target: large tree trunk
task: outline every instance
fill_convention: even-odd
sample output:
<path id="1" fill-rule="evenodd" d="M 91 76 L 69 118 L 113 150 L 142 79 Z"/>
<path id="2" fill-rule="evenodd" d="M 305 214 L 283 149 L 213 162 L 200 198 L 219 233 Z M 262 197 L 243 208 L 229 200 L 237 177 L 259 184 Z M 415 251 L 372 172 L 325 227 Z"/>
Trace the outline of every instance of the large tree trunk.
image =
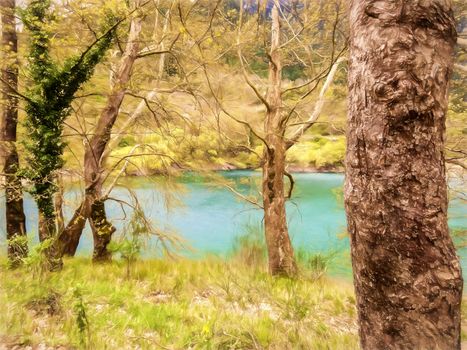
<path id="1" fill-rule="evenodd" d="M 8 245 L 8 255 L 11 266 L 17 266 L 27 254 L 27 247 L 25 217 L 23 207 L 23 196 L 21 182 L 16 175 L 19 166 L 19 162 L 16 147 L 16 136 L 18 113 L 18 100 L 14 94 L 18 87 L 17 46 L 17 40 L 15 14 L 15 0 L 0 0 L 1 21 L 2 26 L 1 49 L 3 53 L 2 82 L 2 103 L 3 105 L 0 123 L 0 139 L 1 145 L 0 149 L 3 160 L 3 169 L 2 173 L 5 174 L 5 193 L 6 225 Z"/>
<path id="2" fill-rule="evenodd" d="M 351 32 L 349 84 L 350 91 L 346 169 L 345 198 L 350 238 L 362 349 L 460 349 L 460 309 L 463 282 L 458 258 L 448 231 L 447 218 L 447 192 L 444 153 L 445 116 L 448 102 L 448 85 L 456 36 L 450 1 L 440 0 L 414 1 L 380 1 L 352 0 L 350 14 Z"/>
<path id="3" fill-rule="evenodd" d="M 115 229 L 106 218 L 104 203 L 100 200 L 103 181 L 103 156 L 110 138 L 112 129 L 117 118 L 121 104 L 125 95 L 126 88 L 131 76 L 131 72 L 139 51 L 139 42 L 138 38 L 141 31 L 142 20 L 140 16 L 135 16 L 131 22 L 128 42 L 117 72 L 114 78 L 114 83 L 106 105 L 98 121 L 92 137 L 85 147 L 84 165 L 85 197 L 68 225 L 60 236 L 63 254 L 74 256 L 87 219 L 90 219 L 94 238 L 94 247 L 93 260 L 98 261 L 108 260 L 111 256 L 107 251 L 107 245 L 110 241 L 111 236 Z M 135 1 L 137 7 L 139 2 Z"/>
<path id="4" fill-rule="evenodd" d="M 269 88 L 267 102 L 269 106 L 265 122 L 267 146 L 264 153 L 263 166 L 263 177 L 262 190 L 264 213 L 264 223 L 269 262 L 269 270 L 272 275 L 280 275 L 293 276 L 297 269 L 287 227 L 284 188 L 286 142 L 282 125 L 281 106 L 282 108 L 281 89 L 282 69 L 279 49 L 280 43 L 280 22 L 277 4 L 275 4 L 272 11 L 272 34 L 269 69 Z"/>

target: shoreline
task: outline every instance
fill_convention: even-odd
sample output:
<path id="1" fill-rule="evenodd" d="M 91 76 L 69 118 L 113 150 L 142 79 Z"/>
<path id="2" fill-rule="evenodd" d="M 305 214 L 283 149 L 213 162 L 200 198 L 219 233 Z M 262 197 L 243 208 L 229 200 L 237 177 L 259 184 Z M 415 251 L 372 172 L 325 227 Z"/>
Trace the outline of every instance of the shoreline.
<path id="1" fill-rule="evenodd" d="M 175 169 L 181 173 L 195 173 L 218 172 L 229 172 L 244 171 L 261 172 L 261 168 L 257 167 L 237 167 L 229 163 L 217 166 L 206 166 L 202 169 Z M 345 170 L 343 166 L 335 167 L 322 167 L 306 166 L 290 165 L 286 167 L 287 171 L 291 173 L 295 173 L 299 174 L 303 173 L 330 174 L 344 174 Z M 127 173 L 122 177 L 136 177 L 153 176 L 164 175 L 164 173 L 159 171 L 154 171 L 143 174 L 137 172 L 135 173 Z"/>
<path id="2" fill-rule="evenodd" d="M 226 163 L 222 165 L 207 165 L 202 168 L 185 169 L 177 168 L 173 168 L 174 173 L 177 172 L 181 174 L 188 173 L 196 173 L 201 174 L 211 172 L 238 172 L 242 171 L 261 172 L 261 167 L 238 167 L 230 163 Z M 288 165 L 286 169 L 289 173 L 296 174 L 338 174 L 343 175 L 345 174 L 345 170 L 344 166 L 315 167 L 315 166 Z M 128 178 L 126 179 L 159 176 L 163 176 L 172 172 L 170 171 L 163 172 L 158 170 L 152 170 L 154 171 L 142 172 L 127 172 L 121 175 L 121 179 Z M 458 166 L 452 165 L 446 167 L 446 172 L 448 176 L 459 177 L 464 178 L 467 174 L 465 170 Z M 71 171 L 69 170 L 62 173 L 62 179 L 65 183 L 70 182 L 80 182 L 83 177 L 76 175 L 76 170 Z M 0 187 L 3 183 L 3 179 L 0 175 Z"/>

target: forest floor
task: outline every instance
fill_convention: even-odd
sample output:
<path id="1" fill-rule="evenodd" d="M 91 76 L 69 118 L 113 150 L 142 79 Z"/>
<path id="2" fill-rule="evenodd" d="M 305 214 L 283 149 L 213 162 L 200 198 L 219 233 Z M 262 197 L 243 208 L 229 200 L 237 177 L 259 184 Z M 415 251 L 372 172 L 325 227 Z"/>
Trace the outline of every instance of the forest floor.
<path id="1" fill-rule="evenodd" d="M 24 268 L 9 270 L 2 263 L 0 294 L 0 349 L 347 349 L 358 349 L 355 302 L 352 287 L 348 281 L 335 280 L 308 271 L 297 279 L 271 278 L 266 272 L 236 260 L 226 261 L 210 258 L 196 261 L 183 259 L 138 261 L 131 265 L 129 277 L 123 260 L 104 265 L 95 265 L 82 258 L 65 261 L 65 267 L 61 272 L 41 275 L 39 271 Z"/>
<path id="2" fill-rule="evenodd" d="M 141 349 L 358 349 L 355 299 L 351 283 L 347 280 L 333 279 L 317 271 L 303 270 L 297 279 L 273 278 L 256 266 L 237 259 L 226 261 L 215 258 L 208 258 L 201 260 L 171 259 L 135 261 L 129 268 L 123 261 L 115 261 L 111 264 L 97 265 L 84 258 L 65 260 L 65 267 L 61 272 L 40 274 L 40 270 L 31 267 L 12 270 L 6 269 L 6 259 L 0 262 L 0 350 Z M 467 332 L 463 331 L 463 349 L 467 349 Z M 464 301 L 463 320 L 467 319 L 467 307 Z M 462 328 L 467 331 L 467 323 Z"/>

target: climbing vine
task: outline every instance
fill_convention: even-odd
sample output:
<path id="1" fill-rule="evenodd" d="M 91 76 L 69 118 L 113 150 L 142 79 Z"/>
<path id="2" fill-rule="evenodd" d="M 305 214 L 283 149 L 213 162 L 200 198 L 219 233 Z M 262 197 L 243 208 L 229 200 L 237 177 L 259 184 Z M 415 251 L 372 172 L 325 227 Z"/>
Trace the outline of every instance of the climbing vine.
<path id="1" fill-rule="evenodd" d="M 26 93 L 26 104 L 25 108 L 27 115 L 25 125 L 28 131 L 28 138 L 25 142 L 25 147 L 27 151 L 27 167 L 22 173 L 32 184 L 30 191 L 37 203 L 40 211 L 46 218 L 54 218 L 53 194 L 57 191 L 54 181 L 54 173 L 63 166 L 62 156 L 66 142 L 61 137 L 65 118 L 69 115 L 71 104 L 77 91 L 92 75 L 95 67 L 104 57 L 106 52 L 110 47 L 118 25 L 121 21 L 110 13 L 106 15 L 105 29 L 103 34 L 99 37 L 80 54 L 67 58 L 62 65 L 53 60 L 50 54 L 52 33 L 48 28 L 50 23 L 53 19 L 50 0 L 31 0 L 28 6 L 22 13 L 22 20 L 30 35 L 28 58 L 28 70 L 31 83 Z"/>

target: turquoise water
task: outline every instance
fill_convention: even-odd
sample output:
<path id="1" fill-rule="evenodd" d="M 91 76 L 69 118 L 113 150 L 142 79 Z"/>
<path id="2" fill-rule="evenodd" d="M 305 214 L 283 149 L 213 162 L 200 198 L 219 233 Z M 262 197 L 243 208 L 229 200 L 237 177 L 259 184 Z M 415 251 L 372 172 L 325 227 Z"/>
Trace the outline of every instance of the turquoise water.
<path id="1" fill-rule="evenodd" d="M 161 178 L 136 178 L 125 180 L 125 185 L 135 193 L 146 214 L 151 220 L 156 228 L 164 232 L 172 232 L 182 237 L 192 249 L 183 253 L 191 257 L 199 257 L 208 253 L 226 256 L 231 250 L 235 237 L 242 234 L 247 230 L 247 226 L 261 227 L 262 212 L 251 204 L 241 199 L 216 180 L 193 175 L 188 175 L 179 180 L 175 189 L 171 187 Z M 348 262 L 349 243 L 345 235 L 346 223 L 342 197 L 343 174 L 304 173 L 294 175 L 296 184 L 292 200 L 287 205 L 289 228 L 294 247 L 313 252 L 340 252 L 341 259 L 335 263 L 334 272 L 348 274 L 350 270 Z M 236 184 L 242 194 L 256 194 L 261 175 L 257 172 L 243 171 L 221 173 L 223 179 Z M 115 201 L 108 201 L 106 205 L 109 217 L 120 232 L 128 223 L 131 213 L 131 209 Z M 466 206 L 459 201 L 452 201 L 450 207 L 450 228 L 467 228 Z M 26 197 L 25 204 L 28 229 L 32 237 L 37 237 L 37 209 L 30 197 Z M 79 188 L 72 187 L 66 191 L 66 216 L 70 217 L 74 208 L 80 197 Z M 79 255 L 89 255 L 92 250 L 92 236 L 88 226 L 78 248 Z M 118 187 L 112 192 L 111 197 L 131 202 L 131 197 L 126 187 Z M 460 251 L 465 272 L 467 270 L 467 253 Z M 0 228 L 2 232 L 1 239 L 5 239 L 5 228 L 2 220 Z M 149 248 L 144 255 L 156 254 Z M 0 207 L 1 213 L 5 210 Z"/>

